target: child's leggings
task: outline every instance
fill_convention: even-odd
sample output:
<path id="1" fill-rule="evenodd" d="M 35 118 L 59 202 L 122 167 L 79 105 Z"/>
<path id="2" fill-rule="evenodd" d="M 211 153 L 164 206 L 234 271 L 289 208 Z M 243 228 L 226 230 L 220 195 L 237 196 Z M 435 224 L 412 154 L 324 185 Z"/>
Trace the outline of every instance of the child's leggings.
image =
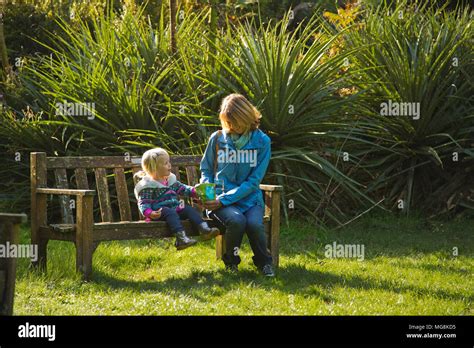
<path id="1" fill-rule="evenodd" d="M 166 221 L 173 234 L 176 234 L 177 232 L 184 231 L 181 220 L 189 219 L 194 227 L 202 223 L 203 221 L 201 214 L 195 209 L 192 206 L 186 205 L 183 209 L 178 212 L 173 208 L 163 207 L 161 211 L 161 215 L 158 221 Z"/>

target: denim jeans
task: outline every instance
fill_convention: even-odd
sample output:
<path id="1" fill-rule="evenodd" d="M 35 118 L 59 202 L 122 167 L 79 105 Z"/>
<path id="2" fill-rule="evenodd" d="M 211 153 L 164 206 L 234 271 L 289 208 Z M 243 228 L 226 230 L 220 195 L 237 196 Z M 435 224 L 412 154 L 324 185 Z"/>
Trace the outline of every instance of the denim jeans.
<path id="1" fill-rule="evenodd" d="M 234 206 L 230 205 L 214 211 L 209 212 L 208 216 L 218 222 L 221 226 L 225 227 L 225 252 L 222 259 L 227 266 L 233 264 L 238 265 L 241 261 L 239 254 L 240 249 L 244 233 L 246 232 L 254 255 L 252 259 L 255 265 L 260 268 L 267 264 L 272 264 L 272 258 L 267 248 L 267 238 L 264 229 L 263 219 L 264 211 L 263 207 L 256 205 L 252 207 L 244 213 Z"/>
<path id="2" fill-rule="evenodd" d="M 166 221 L 173 234 L 176 234 L 177 232 L 184 231 L 184 227 L 182 225 L 180 220 L 189 219 L 194 227 L 198 225 L 203 222 L 203 220 L 200 212 L 188 205 L 185 205 L 184 209 L 178 212 L 173 208 L 163 207 L 161 211 L 161 215 L 158 221 Z"/>

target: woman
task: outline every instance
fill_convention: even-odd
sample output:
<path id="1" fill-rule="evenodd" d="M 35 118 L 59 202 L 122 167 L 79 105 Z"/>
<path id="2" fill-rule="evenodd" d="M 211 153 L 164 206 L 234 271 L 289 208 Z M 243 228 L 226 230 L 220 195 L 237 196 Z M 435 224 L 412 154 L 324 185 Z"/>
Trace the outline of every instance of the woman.
<path id="1" fill-rule="evenodd" d="M 208 216 L 218 222 L 225 227 L 225 251 L 223 258 L 227 270 L 233 273 L 237 272 L 240 261 L 239 252 L 244 233 L 246 232 L 254 255 L 253 262 L 265 276 L 274 277 L 272 259 L 267 247 L 267 241 L 263 226 L 264 205 L 263 196 L 259 186 L 266 172 L 271 156 L 270 138 L 258 129 L 261 116 L 257 109 L 243 96 L 239 94 L 231 94 L 222 101 L 219 117 L 223 131 L 218 131 L 212 134 L 201 162 L 201 183 L 216 183 L 216 200 L 205 202 L 204 206 L 208 211 Z"/>

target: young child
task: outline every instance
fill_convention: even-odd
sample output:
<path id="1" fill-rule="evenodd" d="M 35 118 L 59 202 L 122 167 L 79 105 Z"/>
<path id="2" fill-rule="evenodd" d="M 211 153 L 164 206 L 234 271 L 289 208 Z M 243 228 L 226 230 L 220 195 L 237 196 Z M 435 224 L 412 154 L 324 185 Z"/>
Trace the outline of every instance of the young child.
<path id="1" fill-rule="evenodd" d="M 206 222 L 202 218 L 200 213 L 194 208 L 179 201 L 178 196 L 197 197 L 195 188 L 179 182 L 171 171 L 171 165 L 168 153 L 163 148 L 155 148 L 145 152 L 141 162 L 143 171 L 138 172 L 134 175 L 142 179 L 136 184 L 134 192 L 138 203 L 139 210 L 145 217 L 147 222 L 154 220 L 166 221 L 169 227 L 176 237 L 175 245 L 178 251 L 184 249 L 197 243 L 197 241 L 187 236 L 181 222 L 182 219 L 189 219 L 194 227 L 197 228 L 203 240 L 208 240 L 218 235 L 220 231 L 216 228 L 210 228 Z"/>

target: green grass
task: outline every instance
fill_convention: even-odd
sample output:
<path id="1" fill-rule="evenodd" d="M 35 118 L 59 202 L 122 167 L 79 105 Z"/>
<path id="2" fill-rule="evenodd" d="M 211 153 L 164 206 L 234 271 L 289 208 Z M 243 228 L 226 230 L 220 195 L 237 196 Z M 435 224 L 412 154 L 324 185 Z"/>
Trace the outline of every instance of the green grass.
<path id="1" fill-rule="evenodd" d="M 222 262 L 215 260 L 214 242 L 206 242 L 180 252 L 175 251 L 170 240 L 115 242 L 101 244 L 94 255 L 94 273 L 92 282 L 82 282 L 74 270 L 74 253 L 72 244 L 61 242 L 49 242 L 48 274 L 30 270 L 28 260 L 20 259 L 18 271 L 14 314 L 19 315 L 294 315 L 473 315 L 474 283 L 473 279 L 474 261 L 473 221 L 429 222 L 421 219 L 379 215 L 364 218 L 343 229 L 324 232 L 317 227 L 292 221 L 289 228 L 283 227 L 281 239 L 281 259 L 277 277 L 273 279 L 263 278 L 251 264 L 251 251 L 245 238 L 239 275 L 229 275 L 224 272 Z M 329 259 L 324 256 L 324 245 L 332 242 L 365 245 L 365 260 L 345 259 Z M 22 231 L 22 243 L 29 242 L 27 226 Z M 459 256 L 452 256 L 452 247 L 459 247 Z"/>

